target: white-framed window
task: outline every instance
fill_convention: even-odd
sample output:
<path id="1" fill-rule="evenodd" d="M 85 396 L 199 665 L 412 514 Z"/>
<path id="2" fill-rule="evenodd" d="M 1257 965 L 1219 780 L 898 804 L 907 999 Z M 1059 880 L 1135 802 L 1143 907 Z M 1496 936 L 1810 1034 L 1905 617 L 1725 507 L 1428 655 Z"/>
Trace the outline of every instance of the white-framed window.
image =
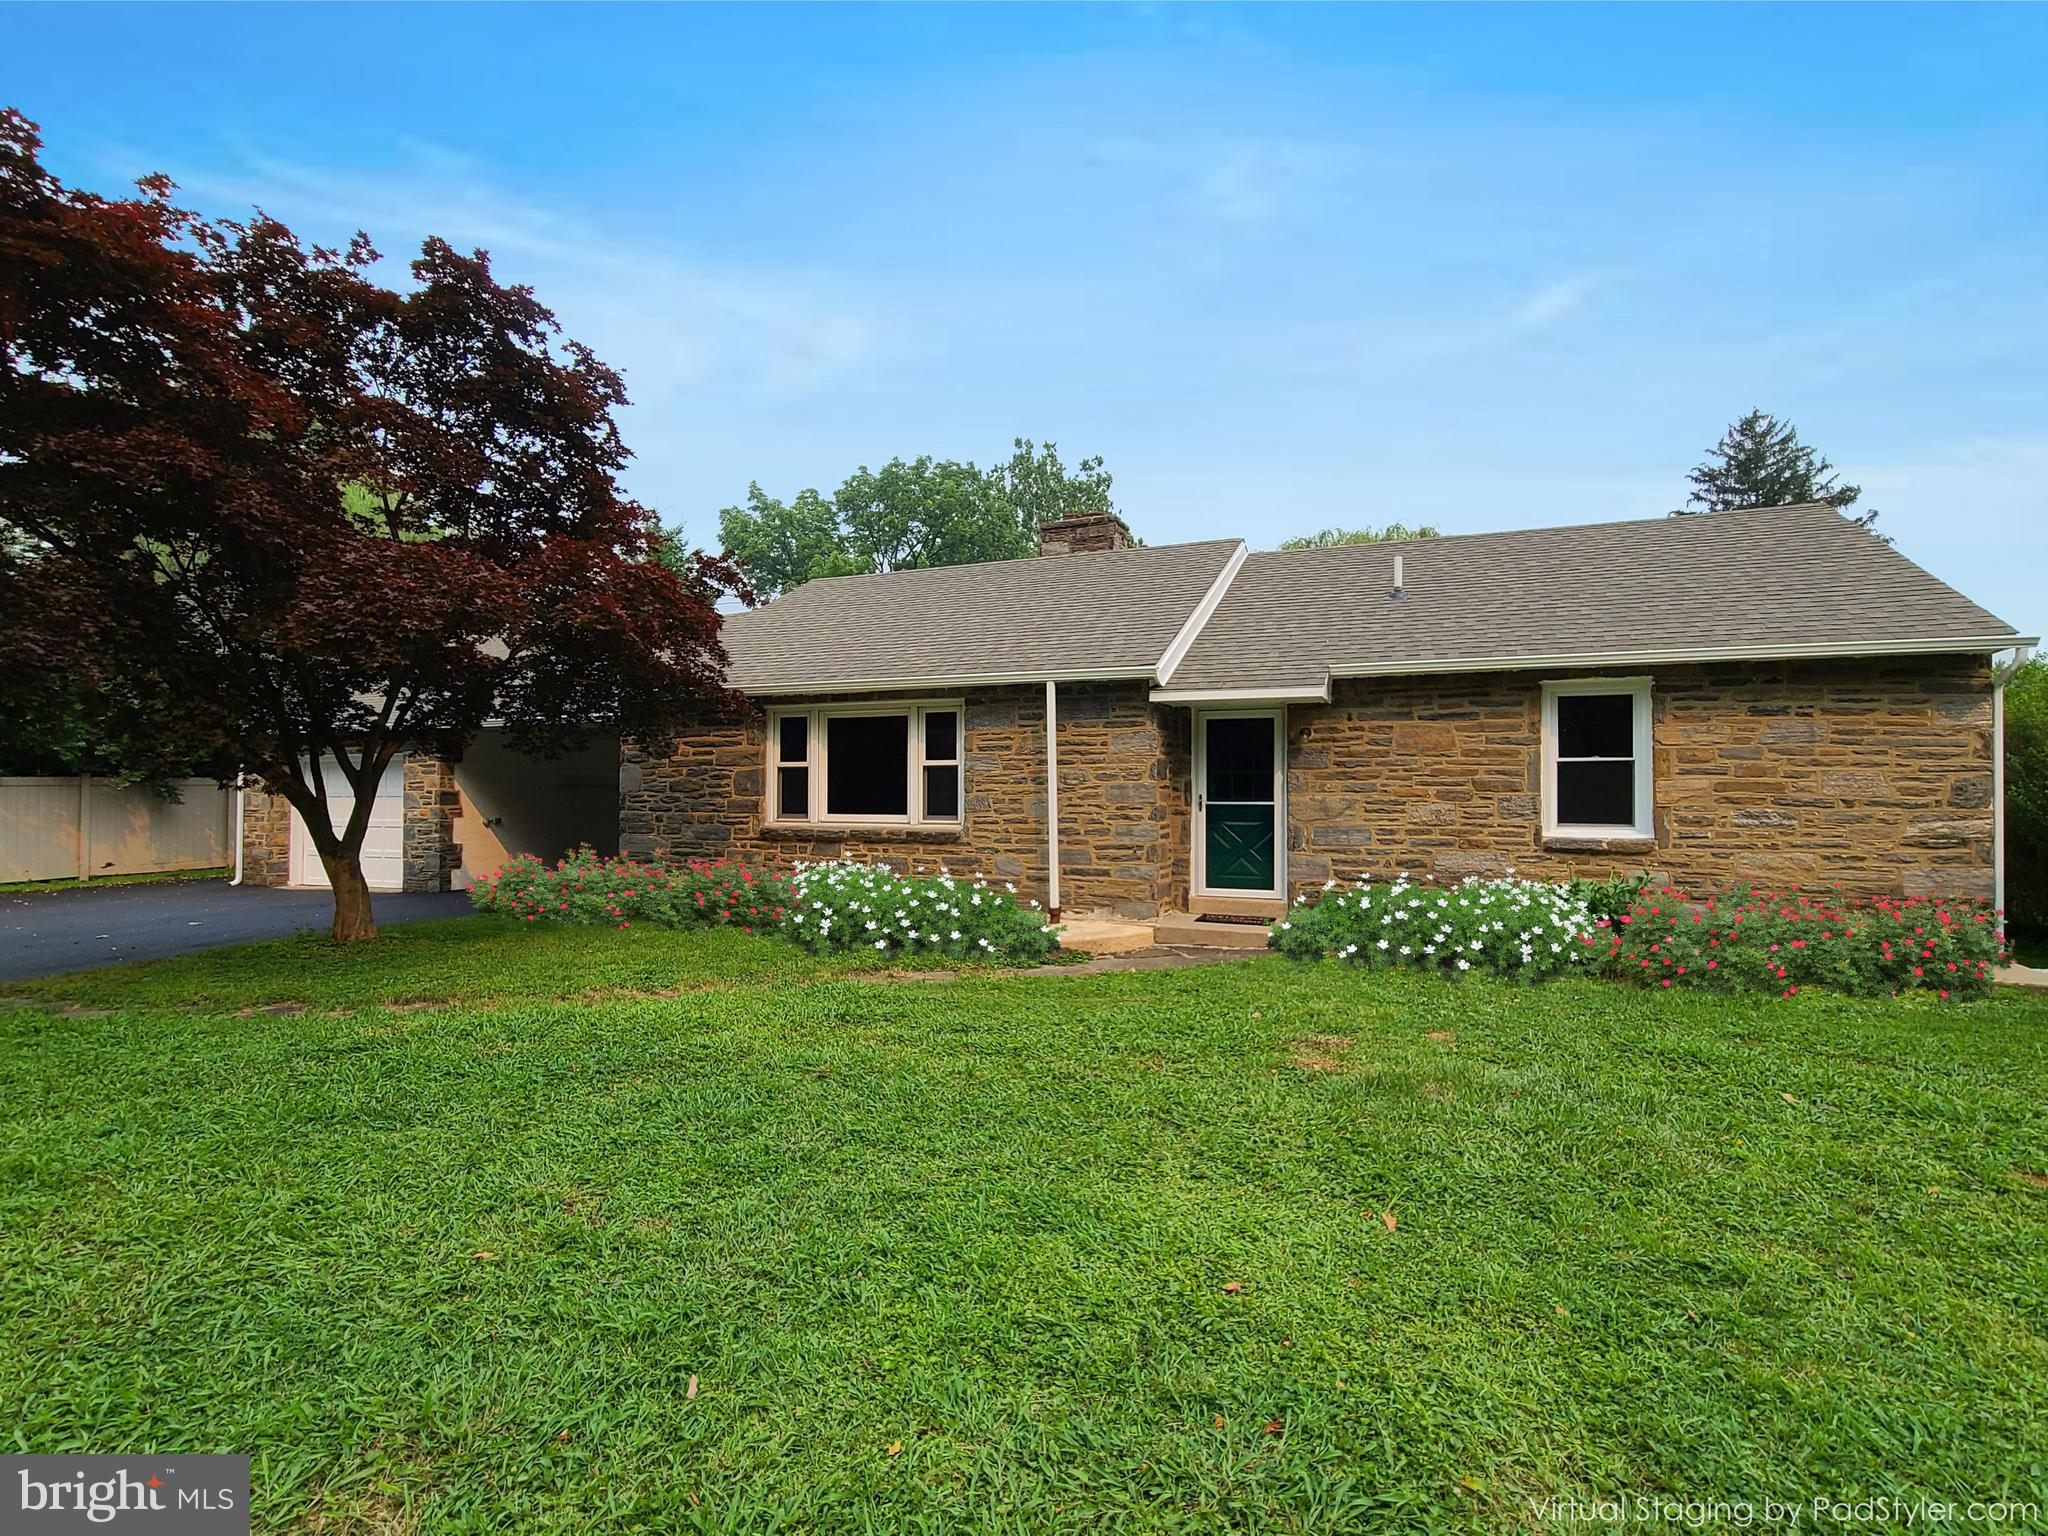
<path id="1" fill-rule="evenodd" d="M 1542 807 L 1545 834 L 1563 837 L 1654 837 L 1650 683 L 1649 677 L 1574 679 L 1544 683 L 1542 701 Z"/>
<path id="2" fill-rule="evenodd" d="M 768 723 L 768 820 L 785 825 L 882 824 L 959 826 L 964 790 L 962 768 L 963 711 L 959 700 L 908 704 L 864 704 L 769 710 Z"/>

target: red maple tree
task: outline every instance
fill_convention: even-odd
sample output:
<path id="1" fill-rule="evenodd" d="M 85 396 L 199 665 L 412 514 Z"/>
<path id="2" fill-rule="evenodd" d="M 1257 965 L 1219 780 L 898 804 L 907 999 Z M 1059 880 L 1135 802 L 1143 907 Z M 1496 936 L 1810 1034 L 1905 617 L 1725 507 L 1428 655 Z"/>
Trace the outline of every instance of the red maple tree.
<path id="1" fill-rule="evenodd" d="M 33 709 L 41 689 L 120 705 L 129 737 L 140 709 L 165 752 L 222 746 L 302 815 L 334 890 L 337 940 L 375 934 L 360 854 L 379 778 L 400 750 L 456 755 L 486 722 L 501 722 L 519 746 L 549 752 L 601 731 L 663 741 L 697 708 L 726 705 L 716 595 L 735 578 L 716 561 L 665 558 L 659 522 L 619 488 L 626 457 L 612 414 L 625 398 L 621 377 L 561 331 L 529 289 L 495 281 L 487 255 L 427 240 L 401 293 L 371 279 L 377 253 L 360 233 L 344 252 L 306 245 L 272 217 L 215 221 L 176 207 L 167 178 L 144 178 L 135 197 L 111 200 L 61 185 L 42 164 L 37 127 L 13 110 L 0 112 L 0 644 L 0 706 Z M 354 800 L 344 828 L 332 830 L 322 758 L 330 755 Z"/>

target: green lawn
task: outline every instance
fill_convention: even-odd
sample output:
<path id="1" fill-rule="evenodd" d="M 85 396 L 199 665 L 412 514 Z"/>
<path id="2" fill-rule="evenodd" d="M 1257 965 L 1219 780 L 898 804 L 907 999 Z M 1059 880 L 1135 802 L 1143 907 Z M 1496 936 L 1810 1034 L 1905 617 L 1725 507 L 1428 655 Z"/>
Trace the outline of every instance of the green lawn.
<path id="1" fill-rule="evenodd" d="M 1669 997 L 1575 982 L 1538 990 L 1298 968 L 1271 957 L 1178 972 L 891 983 L 735 933 L 546 932 L 476 918 L 396 929 L 366 953 L 305 939 L 9 989 L 36 999 L 0 1014 L 0 1419 L 17 1450 L 245 1450 L 255 1453 L 257 1528 L 317 1531 L 1531 1529 L 1530 1498 L 1628 1491 L 1777 1499 L 1887 1492 L 2048 1498 L 2048 994 L 2010 991 L 1972 1008 Z"/>
<path id="2" fill-rule="evenodd" d="M 223 867 L 116 875 L 102 875 L 86 879 L 68 878 L 0 884 L 0 895 L 16 895 L 51 891 L 99 888 L 111 885 L 125 885 L 221 879 L 229 876 L 230 870 Z"/>

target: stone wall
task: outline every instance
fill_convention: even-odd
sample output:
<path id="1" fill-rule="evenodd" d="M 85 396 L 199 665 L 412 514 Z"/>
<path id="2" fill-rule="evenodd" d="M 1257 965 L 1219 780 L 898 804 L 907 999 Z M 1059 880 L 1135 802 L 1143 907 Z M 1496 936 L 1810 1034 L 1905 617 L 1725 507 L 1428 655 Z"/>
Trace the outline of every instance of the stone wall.
<path id="1" fill-rule="evenodd" d="M 451 876 L 460 863 L 460 848 L 455 836 L 454 821 L 460 810 L 461 798 L 452 766 L 441 759 L 416 753 L 408 755 L 404 764 L 402 841 L 403 891 L 444 891 L 450 888 Z"/>
<path id="2" fill-rule="evenodd" d="M 1928 892 L 1991 894 L 1992 694 L 1983 657 L 1694 666 L 1654 669 L 1652 692 L 1654 839 L 1593 842 L 1543 839 L 1540 802 L 1541 684 L 1549 674 L 1523 673 L 1338 681 L 1332 703 L 1291 708 L 1289 759 L 1289 878 L 1296 892 L 1338 879 L 1403 870 L 1444 880 L 1506 871 L 1542 878 L 1641 872 L 1696 890 L 1742 879 L 1843 887 L 1860 895 Z"/>
<path id="3" fill-rule="evenodd" d="M 621 847 L 628 854 L 666 859 L 730 856 L 775 863 L 840 857 L 887 863 L 906 872 L 982 873 L 1017 884 L 1022 895 L 1043 902 L 1048 899 L 1043 686 L 972 690 L 965 695 L 963 753 L 963 822 L 960 828 L 781 828 L 763 824 L 766 745 L 765 717 L 705 721 L 662 757 L 627 746 L 621 772 Z M 1147 917 L 1184 899 L 1187 854 L 1185 761 L 1186 713 L 1150 704 L 1146 684 L 1061 685 L 1059 742 L 1062 902 L 1068 912 L 1101 911 Z"/>
<path id="4" fill-rule="evenodd" d="M 290 872 L 291 811 L 284 799 L 251 783 L 244 790 L 242 823 L 243 853 L 243 884 L 258 887 L 282 887 L 289 884 Z"/>

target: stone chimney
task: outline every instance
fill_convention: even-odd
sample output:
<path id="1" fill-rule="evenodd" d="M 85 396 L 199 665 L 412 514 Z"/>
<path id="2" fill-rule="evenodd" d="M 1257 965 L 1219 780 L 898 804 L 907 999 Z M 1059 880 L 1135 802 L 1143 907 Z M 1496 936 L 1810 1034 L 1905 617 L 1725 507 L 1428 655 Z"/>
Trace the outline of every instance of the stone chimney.
<path id="1" fill-rule="evenodd" d="M 1133 547 L 1135 541 L 1127 525 L 1116 514 L 1090 514 L 1041 523 L 1041 555 L 1051 555 L 1098 552 Z"/>

